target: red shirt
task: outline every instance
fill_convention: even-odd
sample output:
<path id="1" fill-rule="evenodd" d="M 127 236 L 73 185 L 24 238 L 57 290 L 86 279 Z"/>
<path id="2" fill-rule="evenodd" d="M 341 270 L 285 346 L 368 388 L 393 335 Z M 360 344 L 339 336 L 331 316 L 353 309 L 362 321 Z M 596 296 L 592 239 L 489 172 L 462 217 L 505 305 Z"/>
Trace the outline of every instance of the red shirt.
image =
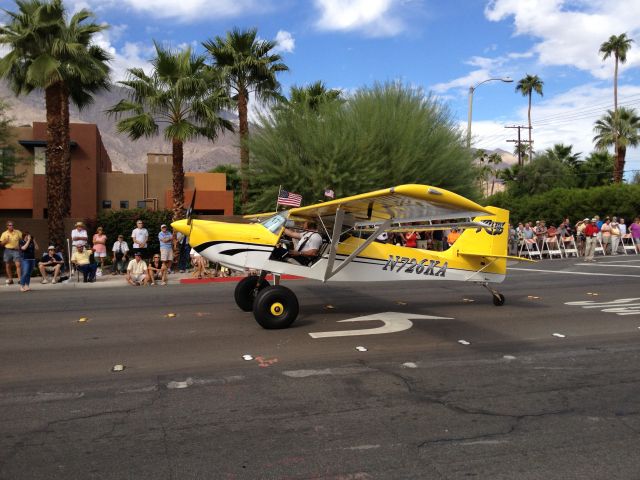
<path id="1" fill-rule="evenodd" d="M 586 237 L 592 237 L 596 236 L 599 230 L 598 229 L 597 225 L 593 224 L 594 223 L 589 223 L 585 228 L 584 233 Z"/>

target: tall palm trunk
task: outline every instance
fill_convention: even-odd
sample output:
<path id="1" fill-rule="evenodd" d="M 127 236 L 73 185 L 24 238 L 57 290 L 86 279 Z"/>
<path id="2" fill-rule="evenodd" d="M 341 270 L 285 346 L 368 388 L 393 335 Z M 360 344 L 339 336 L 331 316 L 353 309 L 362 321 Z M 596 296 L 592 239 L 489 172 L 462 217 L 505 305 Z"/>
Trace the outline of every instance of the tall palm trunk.
<path id="1" fill-rule="evenodd" d="M 620 145 L 618 141 L 618 130 L 619 126 L 618 117 L 618 53 L 615 54 L 614 79 L 614 145 L 616 157 L 616 160 L 614 168 L 614 183 L 621 183 L 623 174 L 625 159 L 626 149 Z"/>
<path id="2" fill-rule="evenodd" d="M 248 96 L 245 89 L 240 89 L 238 96 L 239 133 L 241 145 L 240 146 L 241 170 L 241 201 L 243 209 L 245 209 L 248 201 L 248 184 L 249 152 L 246 143 L 249 131 L 248 120 Z"/>
<path id="3" fill-rule="evenodd" d="M 528 129 L 529 151 L 529 160 L 531 163 L 532 157 L 532 131 L 531 112 L 532 94 L 533 93 L 529 92 L 528 99 Z"/>
<path id="4" fill-rule="evenodd" d="M 61 106 L 64 102 L 63 84 L 59 82 L 45 88 L 45 94 L 47 129 L 46 164 L 47 210 L 49 243 L 59 247 L 63 247 L 65 238 L 64 227 L 64 217 L 67 212 L 68 194 L 65 161 L 65 137 L 64 115 Z"/>
<path id="5" fill-rule="evenodd" d="M 184 218 L 184 179 L 183 156 L 183 142 L 175 137 L 172 141 L 172 162 L 173 190 L 172 220 L 174 221 Z"/>
<path id="6" fill-rule="evenodd" d="M 71 173 L 70 130 L 69 99 L 69 94 L 68 87 L 62 83 L 60 103 L 61 117 L 63 126 L 62 152 L 64 178 L 63 217 L 69 217 L 71 210 Z"/>
<path id="7" fill-rule="evenodd" d="M 625 164 L 626 150 L 626 146 L 620 144 L 616 144 L 616 160 L 614 174 L 614 183 L 621 183 L 622 181 Z"/>

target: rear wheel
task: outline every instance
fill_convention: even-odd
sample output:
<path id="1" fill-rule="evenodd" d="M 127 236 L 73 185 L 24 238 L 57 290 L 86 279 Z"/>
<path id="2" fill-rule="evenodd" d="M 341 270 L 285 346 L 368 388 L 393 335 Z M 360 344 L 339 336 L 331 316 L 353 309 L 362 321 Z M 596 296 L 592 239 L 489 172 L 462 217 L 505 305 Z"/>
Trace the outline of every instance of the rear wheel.
<path id="1" fill-rule="evenodd" d="M 498 293 L 493 295 L 493 302 L 495 306 L 501 306 L 504 304 L 505 300 L 505 298 L 503 294 Z"/>
<path id="2" fill-rule="evenodd" d="M 235 301 L 240 309 L 247 312 L 252 311 L 253 307 L 253 304 L 258 292 L 269 286 L 269 282 L 265 280 L 260 281 L 260 276 L 249 276 L 241 280 L 236 286 L 234 294 Z"/>
<path id="3" fill-rule="evenodd" d="M 259 292 L 254 301 L 253 310 L 254 316 L 257 322 L 265 329 L 281 329 L 289 327 L 296 320 L 299 310 L 299 304 L 296 296 L 289 288 L 282 286 L 271 286 Z"/>

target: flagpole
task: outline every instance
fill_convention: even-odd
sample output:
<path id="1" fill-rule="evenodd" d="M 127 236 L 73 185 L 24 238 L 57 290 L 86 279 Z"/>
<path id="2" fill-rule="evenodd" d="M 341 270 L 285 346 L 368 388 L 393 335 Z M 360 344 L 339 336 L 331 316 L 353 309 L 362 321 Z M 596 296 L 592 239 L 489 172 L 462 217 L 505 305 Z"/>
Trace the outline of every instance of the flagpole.
<path id="1" fill-rule="evenodd" d="M 277 196 L 276 202 L 276 206 L 275 210 L 277 214 L 278 208 L 278 202 L 282 187 L 282 185 L 279 185 L 278 195 Z"/>

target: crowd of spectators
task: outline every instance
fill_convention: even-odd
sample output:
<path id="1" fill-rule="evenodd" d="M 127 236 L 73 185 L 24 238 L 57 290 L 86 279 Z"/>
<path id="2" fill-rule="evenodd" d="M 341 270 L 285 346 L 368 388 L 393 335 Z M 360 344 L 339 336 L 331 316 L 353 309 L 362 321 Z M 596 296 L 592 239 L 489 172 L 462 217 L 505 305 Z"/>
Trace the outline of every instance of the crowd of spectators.
<path id="1" fill-rule="evenodd" d="M 568 246 L 588 262 L 594 261 L 595 252 L 599 249 L 604 255 L 616 255 L 630 251 L 640 254 L 640 217 L 636 217 L 632 223 L 627 224 L 624 218 L 608 217 L 601 218 L 597 215 L 592 218 L 585 218 L 573 224 L 568 217 L 558 224 L 547 225 L 545 221 L 523 222 L 508 227 L 508 253 L 512 255 L 531 254 L 533 250 L 541 257 L 544 252 L 567 251 Z M 187 239 L 180 233 L 174 235 L 165 224 L 161 225 L 158 239 L 160 247 L 158 252 L 148 252 L 149 233 L 142 220 L 137 220 L 130 236 L 132 247 L 130 248 L 124 234 L 119 234 L 111 249 L 111 275 L 124 275 L 128 284 L 136 286 L 143 285 L 167 285 L 174 261 L 174 251 L 178 251 L 177 268 L 183 274 L 190 263 L 193 276 L 199 278 L 210 276 L 226 276 L 230 274 L 228 270 L 216 265 L 211 268 L 210 262 L 189 246 Z M 0 246 L 4 247 L 3 260 L 5 267 L 7 285 L 13 284 L 13 269 L 22 292 L 30 290 L 30 278 L 36 266 L 36 252 L 39 248 L 36 239 L 28 233 L 15 229 L 14 222 L 9 221 L 0 237 Z M 97 228 L 91 244 L 84 222 L 77 222 L 70 236 L 72 248 L 70 262 L 72 271 L 77 270 L 85 282 L 91 283 L 104 274 L 108 248 L 108 238 L 101 226 Z M 456 228 L 439 230 L 395 232 L 385 232 L 377 237 L 377 241 L 414 248 L 421 248 L 439 251 L 445 250 L 455 243 L 462 231 Z M 51 283 L 55 284 L 69 277 L 65 274 L 64 252 L 50 245 L 37 261 L 37 269 L 42 277 L 41 284 L 49 283 L 48 274 L 52 275 Z"/>
<path id="2" fill-rule="evenodd" d="M 640 217 L 636 217 L 631 224 L 627 224 L 624 218 L 611 217 L 607 216 L 603 218 L 596 215 L 591 218 L 584 218 L 573 225 L 569 218 L 565 218 L 557 227 L 553 224 L 547 226 L 545 220 L 539 220 L 532 224 L 532 222 L 518 223 L 517 227 L 509 226 L 509 253 L 514 255 L 524 252 L 529 252 L 532 247 L 535 251 L 540 252 L 565 249 L 569 246 L 574 246 L 577 255 L 584 256 L 586 261 L 591 262 L 597 249 L 601 250 L 604 255 L 616 255 L 623 254 L 629 251 L 640 253 Z"/>
<path id="3" fill-rule="evenodd" d="M 14 285 L 13 270 L 22 291 L 29 291 L 30 279 L 34 272 L 40 272 L 42 284 L 54 284 L 67 280 L 75 273 L 86 283 L 94 283 L 110 269 L 112 275 L 124 275 L 127 283 L 134 286 L 145 285 L 168 285 L 168 274 L 173 273 L 174 261 L 174 250 L 178 252 L 177 267 L 182 274 L 191 266 L 194 276 L 201 278 L 205 276 L 227 276 L 229 271 L 214 264 L 212 269 L 210 263 L 191 248 L 185 236 L 179 233 L 175 236 L 165 224 L 161 225 L 158 235 L 159 251 L 153 252 L 148 249 L 149 233 L 142 220 L 137 220 L 135 226 L 128 237 L 123 233 L 118 234 L 109 251 L 109 239 L 102 226 L 97 227 L 95 233 L 90 238 L 85 224 L 80 221 L 76 223 L 69 236 L 71 247 L 68 269 L 64 261 L 65 253 L 63 249 L 49 246 L 36 263 L 36 253 L 39 249 L 36 239 L 27 232 L 18 230 L 12 221 L 7 222 L 6 229 L 0 236 L 0 246 L 4 248 L 3 257 L 7 285 Z"/>

